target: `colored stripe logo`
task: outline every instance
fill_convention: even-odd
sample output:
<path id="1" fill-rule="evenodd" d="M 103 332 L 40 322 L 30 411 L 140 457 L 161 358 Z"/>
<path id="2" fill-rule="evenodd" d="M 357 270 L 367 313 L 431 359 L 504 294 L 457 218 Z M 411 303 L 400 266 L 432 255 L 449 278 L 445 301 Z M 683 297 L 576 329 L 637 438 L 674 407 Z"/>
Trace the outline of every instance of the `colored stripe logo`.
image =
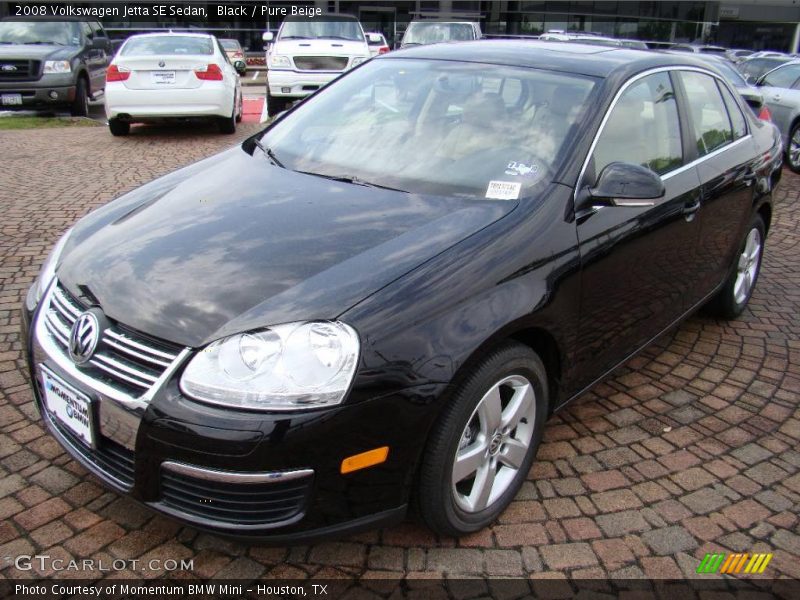
<path id="1" fill-rule="evenodd" d="M 758 574 L 763 573 L 773 556 L 773 553 L 735 553 L 731 554 L 719 553 L 708 553 L 697 567 L 696 573 L 701 574 Z"/>

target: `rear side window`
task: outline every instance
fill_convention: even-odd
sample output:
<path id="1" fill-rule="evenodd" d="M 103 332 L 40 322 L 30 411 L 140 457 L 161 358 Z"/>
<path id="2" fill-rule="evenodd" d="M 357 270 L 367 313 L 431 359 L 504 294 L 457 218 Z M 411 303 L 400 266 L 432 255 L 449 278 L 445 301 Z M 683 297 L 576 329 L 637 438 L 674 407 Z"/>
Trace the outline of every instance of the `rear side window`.
<path id="1" fill-rule="evenodd" d="M 800 65 L 791 65 L 779 68 L 767 74 L 763 81 L 763 85 L 768 86 L 782 88 L 791 88 L 794 83 L 800 78 Z"/>
<path id="2" fill-rule="evenodd" d="M 725 103 L 732 125 L 734 139 L 738 139 L 747 135 L 747 127 L 745 118 L 739 106 L 730 92 L 723 84 L 717 82 Z"/>
<path id="3" fill-rule="evenodd" d="M 130 39 L 123 48 L 121 54 L 125 56 L 136 55 L 144 56 L 161 55 L 213 55 L 213 47 L 211 38 L 165 35 Z"/>
<path id="4" fill-rule="evenodd" d="M 657 73 L 643 78 L 630 86 L 620 97 L 613 109 L 598 140 L 593 154 L 594 170 L 597 177 L 607 165 L 613 162 L 626 162 L 643 165 L 661 175 L 681 166 L 683 162 L 680 128 L 676 99 L 669 75 L 665 73 Z"/>
<path id="5" fill-rule="evenodd" d="M 681 72 L 680 74 L 686 93 L 694 136 L 699 155 L 703 156 L 733 141 L 733 132 L 727 109 L 713 77 L 705 74 L 692 72 Z"/>

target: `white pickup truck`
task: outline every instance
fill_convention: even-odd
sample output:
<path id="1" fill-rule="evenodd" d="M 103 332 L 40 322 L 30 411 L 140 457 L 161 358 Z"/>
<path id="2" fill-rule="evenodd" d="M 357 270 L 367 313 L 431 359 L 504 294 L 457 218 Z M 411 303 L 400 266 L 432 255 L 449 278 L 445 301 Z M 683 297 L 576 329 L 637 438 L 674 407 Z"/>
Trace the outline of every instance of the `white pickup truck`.
<path id="1" fill-rule="evenodd" d="M 349 15 L 329 14 L 314 18 L 302 17 L 285 19 L 276 35 L 266 31 L 261 38 L 268 45 L 267 56 L 267 112 L 270 117 L 283 111 L 290 102 L 307 96 L 348 70 L 369 59 L 370 53 L 365 35 L 358 19 Z"/>

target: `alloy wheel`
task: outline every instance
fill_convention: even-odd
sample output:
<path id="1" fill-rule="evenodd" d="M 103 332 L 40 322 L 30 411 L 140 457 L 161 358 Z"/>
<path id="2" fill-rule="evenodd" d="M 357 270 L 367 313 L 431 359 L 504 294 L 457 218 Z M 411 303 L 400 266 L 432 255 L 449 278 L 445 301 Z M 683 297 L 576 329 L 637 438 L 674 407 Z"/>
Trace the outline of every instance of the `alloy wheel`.
<path id="1" fill-rule="evenodd" d="M 788 156 L 791 166 L 796 169 L 800 169 L 800 127 L 796 127 L 793 135 L 789 143 L 789 151 Z"/>
<path id="2" fill-rule="evenodd" d="M 737 274 L 733 289 L 734 297 L 737 304 L 741 304 L 745 302 L 749 296 L 758 273 L 760 256 L 762 249 L 762 241 L 760 231 L 756 228 L 752 228 L 746 239 L 744 247 L 739 259 L 737 267 Z"/>
<path id="3" fill-rule="evenodd" d="M 497 382 L 484 394 L 469 419 L 463 432 L 453 461 L 452 476 L 452 491 L 455 504 L 466 513 L 477 513 L 492 505 L 511 485 L 524 462 L 532 441 L 536 415 L 535 389 L 527 378 L 513 374 Z"/>

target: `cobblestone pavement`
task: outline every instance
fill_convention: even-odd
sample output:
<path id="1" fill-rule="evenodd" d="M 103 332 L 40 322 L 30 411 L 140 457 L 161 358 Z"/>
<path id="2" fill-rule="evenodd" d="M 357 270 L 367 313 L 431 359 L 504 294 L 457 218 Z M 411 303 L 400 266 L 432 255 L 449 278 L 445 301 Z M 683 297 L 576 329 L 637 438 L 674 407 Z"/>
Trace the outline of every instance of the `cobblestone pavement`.
<path id="1" fill-rule="evenodd" d="M 130 559 L 194 559 L 194 571 L 185 575 L 203 577 L 415 576 L 446 575 L 618 577 L 679 578 L 692 575 L 706 552 L 775 552 L 764 576 L 800 577 L 800 406 L 800 234 L 800 178 L 786 171 L 776 195 L 777 205 L 760 280 L 749 310 L 739 320 L 725 324 L 697 315 L 653 345 L 549 423 L 535 465 L 519 497 L 493 527 L 459 540 L 439 538 L 411 523 L 334 542 L 286 549 L 241 545 L 182 527 L 102 488 L 91 475 L 69 458 L 36 420 L 18 336 L 20 302 L 48 249 L 72 221 L 123 191 L 233 143 L 234 138 L 186 129 L 143 129 L 126 139 L 112 138 L 104 128 L 1 132 L 5 168 L 0 176 L 0 473 L 0 557 L 39 553 L 61 558 Z M 11 577 L 50 576 L 53 571 L 20 571 L 0 561 L 0 575 Z M 240 128 L 238 138 L 256 129 L 254 124 Z M 165 574 L 157 570 L 142 573 L 149 578 Z"/>

